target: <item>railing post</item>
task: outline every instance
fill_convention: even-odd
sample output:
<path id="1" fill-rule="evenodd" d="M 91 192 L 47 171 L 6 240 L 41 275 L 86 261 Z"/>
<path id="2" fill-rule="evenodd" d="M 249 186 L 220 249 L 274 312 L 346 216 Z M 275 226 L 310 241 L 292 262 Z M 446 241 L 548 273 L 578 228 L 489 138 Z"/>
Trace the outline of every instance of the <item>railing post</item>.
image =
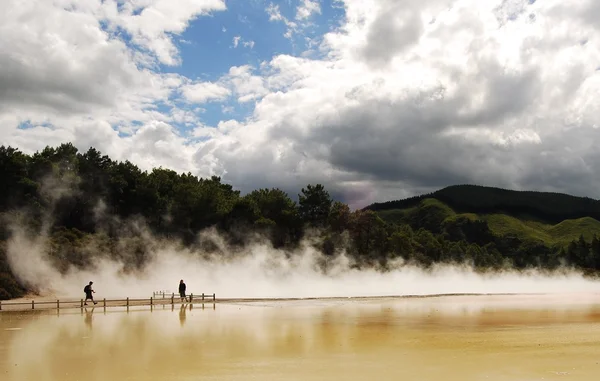
<path id="1" fill-rule="evenodd" d="M 215 293 L 213 293 L 213 301 L 215 301 Z"/>
<path id="2" fill-rule="evenodd" d="M 57 309 L 61 308 L 59 306 L 59 300 L 57 300 Z"/>
<path id="3" fill-rule="evenodd" d="M 193 293 L 191 293 L 190 296 L 190 301 L 188 302 L 192 303 L 193 295 Z"/>
<path id="4" fill-rule="evenodd" d="M 202 298 L 203 302 L 205 298 L 205 294 L 203 293 L 202 293 Z"/>
<path id="5" fill-rule="evenodd" d="M 162 297 L 164 300 L 165 297 L 164 290 L 162 293 Z"/>
<path id="6" fill-rule="evenodd" d="M 34 302 L 32 299 L 32 311 L 34 308 Z"/>
<path id="7" fill-rule="evenodd" d="M 103 302 L 104 309 L 106 306 L 106 300 L 104 297 Z"/>
<path id="8" fill-rule="evenodd" d="M 129 297 L 127 297 L 127 307 L 129 307 Z"/>
<path id="9" fill-rule="evenodd" d="M 173 292 L 171 300 L 171 304 L 174 304 L 174 294 Z"/>
<path id="10" fill-rule="evenodd" d="M 151 297 L 150 300 L 150 304 L 152 307 L 153 303 L 153 297 Z"/>

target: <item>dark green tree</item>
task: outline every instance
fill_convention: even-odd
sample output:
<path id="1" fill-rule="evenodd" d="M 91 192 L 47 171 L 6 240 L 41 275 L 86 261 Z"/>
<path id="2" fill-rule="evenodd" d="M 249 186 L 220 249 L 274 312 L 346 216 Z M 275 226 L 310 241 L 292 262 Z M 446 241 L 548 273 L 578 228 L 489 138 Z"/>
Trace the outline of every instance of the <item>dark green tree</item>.
<path id="1" fill-rule="evenodd" d="M 317 227 L 324 227 L 328 219 L 333 202 L 329 194 L 325 189 L 323 185 L 319 184 L 314 186 L 309 184 L 306 188 L 302 188 L 301 193 L 298 195 L 299 199 L 299 213 L 302 221 L 310 226 Z"/>
<path id="2" fill-rule="evenodd" d="M 277 188 L 272 189 L 262 189 L 256 190 L 245 196 L 254 202 L 259 212 L 259 219 L 254 223 L 263 230 L 268 229 L 275 247 L 281 247 L 287 244 L 296 244 L 302 236 L 301 223 L 296 203 L 283 191 Z"/>
<path id="3" fill-rule="evenodd" d="M 351 219 L 351 212 L 349 206 L 341 202 L 337 201 L 332 204 L 328 218 L 328 223 L 331 230 L 335 233 L 341 233 L 349 228 Z"/>

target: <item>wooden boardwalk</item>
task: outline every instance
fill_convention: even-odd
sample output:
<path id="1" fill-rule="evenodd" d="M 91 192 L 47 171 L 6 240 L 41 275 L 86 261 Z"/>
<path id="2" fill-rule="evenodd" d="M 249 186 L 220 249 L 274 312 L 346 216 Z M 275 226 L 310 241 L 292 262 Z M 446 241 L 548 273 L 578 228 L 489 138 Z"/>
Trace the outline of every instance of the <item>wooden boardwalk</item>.
<path id="1" fill-rule="evenodd" d="M 217 302 L 215 294 L 189 294 L 184 300 L 174 293 L 168 294 L 155 292 L 151 298 L 137 298 L 111 299 L 98 299 L 95 304 L 88 300 L 86 305 L 84 299 L 74 300 L 50 300 L 34 301 L 36 300 L 15 302 L 7 301 L 0 301 L 0 312 L 11 311 L 38 310 L 61 309 L 67 309 L 91 307 L 99 307 L 103 308 L 118 307 L 127 307 L 154 306 L 182 304 L 194 304 L 215 303 Z"/>
<path id="2" fill-rule="evenodd" d="M 478 296 L 532 296 L 551 295 L 543 293 L 457 293 L 410 295 L 353 296 L 309 297 L 275 297 L 259 298 L 255 297 L 237 298 L 223 298 L 217 299 L 215 294 L 191 294 L 187 296 L 186 301 L 182 301 L 178 294 L 162 291 L 153 293 L 152 298 L 98 299 L 96 306 L 89 301 L 86 306 L 83 299 L 75 300 L 51 300 L 47 299 L 38 301 L 33 300 L 29 301 L 20 300 L 16 301 L 0 301 L 0 313 L 7 311 L 46 310 L 74 309 L 78 308 L 95 307 L 105 308 L 116 307 L 126 307 L 161 306 L 187 304 L 226 304 L 287 302 L 326 301 L 354 301 L 367 300 L 429 298 Z"/>

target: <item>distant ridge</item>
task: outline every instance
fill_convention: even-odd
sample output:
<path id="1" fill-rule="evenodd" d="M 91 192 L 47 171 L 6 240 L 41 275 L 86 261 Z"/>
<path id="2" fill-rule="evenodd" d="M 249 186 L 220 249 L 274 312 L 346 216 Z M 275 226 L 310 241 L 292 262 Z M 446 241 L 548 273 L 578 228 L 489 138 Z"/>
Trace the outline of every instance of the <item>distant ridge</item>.
<path id="1" fill-rule="evenodd" d="M 579 197 L 562 193 L 533 191 L 519 191 L 485 186 L 465 184 L 450 186 L 431 193 L 404 199 L 372 204 L 364 208 L 366 210 L 381 211 L 395 209 L 405 209 L 417 206 L 424 199 L 437 199 L 450 207 L 458 213 L 478 213 L 485 214 L 498 213 L 516 216 L 525 216 L 542 220 L 546 222 L 555 224 L 567 219 L 574 219 L 589 217 L 600 220 L 600 201 L 587 197 Z"/>

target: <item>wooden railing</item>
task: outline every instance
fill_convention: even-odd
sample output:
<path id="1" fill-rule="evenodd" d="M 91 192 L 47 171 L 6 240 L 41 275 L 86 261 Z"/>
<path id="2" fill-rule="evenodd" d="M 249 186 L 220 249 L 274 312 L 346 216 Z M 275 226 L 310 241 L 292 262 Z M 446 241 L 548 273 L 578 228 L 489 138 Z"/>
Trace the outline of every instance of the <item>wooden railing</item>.
<path id="1" fill-rule="evenodd" d="M 202 293 L 199 297 L 192 294 L 187 295 L 184 301 L 173 293 L 169 294 L 161 293 L 158 298 L 156 293 L 153 293 L 153 297 L 147 298 L 138 298 L 112 299 L 107 299 L 97 300 L 95 305 L 88 300 L 87 302 L 83 299 L 62 301 L 58 300 L 48 301 L 14 302 L 4 302 L 0 301 L 0 311 L 15 310 L 22 310 L 31 306 L 31 310 L 40 309 L 82 308 L 88 305 L 95 306 L 99 305 L 104 308 L 111 307 L 148 306 L 187 303 L 204 303 L 208 301 L 215 303 L 216 299 L 216 295 Z"/>
<path id="2" fill-rule="evenodd" d="M 168 298 L 170 297 L 171 299 L 180 298 L 179 294 L 176 294 L 172 292 L 171 293 L 163 291 L 156 291 L 158 292 L 153 292 L 153 297 L 156 298 L 162 297 L 162 299 Z M 205 300 L 205 298 L 210 298 L 212 295 L 212 300 L 214 301 L 216 297 L 215 298 L 215 293 L 211 294 L 207 294 L 203 293 L 196 296 L 201 298 L 201 300 Z M 185 296 L 191 300 L 192 300 L 193 296 L 192 292 L 191 294 Z"/>

